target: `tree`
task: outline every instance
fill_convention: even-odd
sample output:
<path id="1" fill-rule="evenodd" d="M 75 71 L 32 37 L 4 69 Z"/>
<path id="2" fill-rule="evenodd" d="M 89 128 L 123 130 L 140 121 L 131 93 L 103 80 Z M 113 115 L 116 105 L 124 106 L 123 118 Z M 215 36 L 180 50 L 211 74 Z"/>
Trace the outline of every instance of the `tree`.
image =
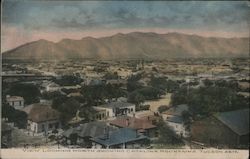
<path id="1" fill-rule="evenodd" d="M 158 109 L 159 113 L 161 113 L 167 110 L 169 108 L 167 106 L 163 105 L 161 106 L 159 106 Z"/>
<path id="2" fill-rule="evenodd" d="M 188 130 L 189 132 L 191 125 L 191 115 L 189 111 L 183 111 L 182 114 L 182 116 L 186 130 Z"/>
<path id="3" fill-rule="evenodd" d="M 171 99 L 171 105 L 175 106 L 178 105 L 182 104 L 186 104 L 188 100 L 188 96 L 187 87 L 180 87 L 179 89 L 172 94 Z"/>
<path id="4" fill-rule="evenodd" d="M 39 97 L 41 96 L 39 88 L 35 85 L 31 84 L 25 84 L 17 83 L 19 84 L 14 84 L 7 93 L 7 94 L 15 96 L 20 96 L 24 98 L 25 102 L 25 104 L 30 104 L 39 102 Z"/>
<path id="5" fill-rule="evenodd" d="M 25 112 L 17 110 L 11 106 L 10 106 L 5 102 L 3 102 L 2 105 L 3 106 L 2 109 L 2 117 L 4 118 L 8 118 L 9 123 L 10 122 L 14 122 L 17 127 L 20 128 L 26 128 L 27 122 L 27 114 Z"/>
<path id="6" fill-rule="evenodd" d="M 80 109 L 79 116 L 83 118 L 87 121 L 89 121 L 93 120 L 93 118 L 95 115 L 97 111 L 91 106 L 90 106 L 86 104 L 87 105 L 82 106 Z"/>
<path id="7" fill-rule="evenodd" d="M 77 144 L 77 140 L 78 136 L 77 133 L 72 133 L 74 134 L 70 134 L 69 138 L 71 143 L 71 145 L 76 145 Z"/>
<path id="8" fill-rule="evenodd" d="M 71 75 L 65 75 L 63 76 L 59 79 L 53 79 L 54 82 L 60 85 L 65 86 L 74 86 L 81 83 L 83 81 L 80 77 Z"/>
<path id="9" fill-rule="evenodd" d="M 128 101 L 135 104 L 137 107 L 142 103 L 146 100 L 145 99 L 144 96 L 136 91 L 133 91 L 135 92 L 130 93 L 128 97 Z"/>
<path id="10" fill-rule="evenodd" d="M 171 80 L 167 80 L 167 78 L 161 77 L 156 77 L 152 76 L 151 78 L 150 85 L 153 87 L 164 90 L 171 93 L 175 91 L 179 88 L 179 86 L 178 82 Z"/>
<path id="11" fill-rule="evenodd" d="M 137 92 L 144 96 L 144 98 L 148 100 L 155 99 L 159 99 L 160 97 L 161 96 L 165 94 L 165 92 L 159 89 L 152 87 L 146 87 L 136 90 Z"/>
<path id="12" fill-rule="evenodd" d="M 61 116 L 61 118 L 63 122 L 64 123 L 68 121 L 75 116 L 77 111 L 80 107 L 80 103 L 76 100 L 73 98 L 62 97 L 60 98 L 55 98 L 57 99 L 53 100 L 52 107 L 53 108 L 59 111 Z"/>
<path id="13" fill-rule="evenodd" d="M 125 92 L 119 87 L 121 86 L 108 84 L 106 85 L 100 85 L 86 86 L 82 87 L 81 92 L 86 100 L 86 101 L 89 105 L 93 105 L 102 104 L 104 101 L 104 99 L 108 99 L 117 98 L 125 95 Z"/>
<path id="14" fill-rule="evenodd" d="M 112 79 L 118 79 L 118 73 L 117 72 L 111 73 L 112 72 L 107 72 L 104 76 L 104 78 L 109 80 Z"/>
<path id="15" fill-rule="evenodd" d="M 47 100 L 53 99 L 64 96 L 64 95 L 59 92 L 59 91 L 56 91 L 52 92 L 46 92 L 42 93 L 42 97 L 45 99 L 49 99 Z"/>
<path id="16" fill-rule="evenodd" d="M 208 87 L 213 85 L 213 82 L 211 80 L 207 79 L 206 79 L 203 81 L 204 85 Z"/>
<path id="17" fill-rule="evenodd" d="M 157 126 L 159 131 L 159 135 L 158 144 L 167 145 L 179 145 L 181 144 L 182 146 L 183 142 L 180 140 L 182 139 L 177 138 L 175 134 L 166 124 L 163 120 L 162 118 L 158 123 Z"/>

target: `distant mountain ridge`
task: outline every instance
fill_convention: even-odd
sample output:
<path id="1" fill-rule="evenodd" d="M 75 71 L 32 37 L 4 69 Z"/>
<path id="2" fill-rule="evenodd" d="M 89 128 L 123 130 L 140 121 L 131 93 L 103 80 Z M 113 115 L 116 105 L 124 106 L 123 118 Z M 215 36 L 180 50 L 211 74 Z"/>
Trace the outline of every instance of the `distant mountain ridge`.
<path id="1" fill-rule="evenodd" d="M 99 38 L 87 37 L 78 40 L 68 39 L 64 39 L 58 42 L 57 43 L 45 40 L 40 40 L 24 44 L 16 48 L 3 53 L 3 59 L 53 59 L 82 58 L 113 59 L 120 58 L 167 58 L 190 57 L 237 57 L 248 56 L 249 52 L 249 38 L 231 38 L 209 37 L 204 37 L 196 35 L 192 35 L 177 33 L 158 34 L 150 32 L 146 33 L 140 32 L 134 32 L 126 34 L 119 33 L 112 36 Z"/>

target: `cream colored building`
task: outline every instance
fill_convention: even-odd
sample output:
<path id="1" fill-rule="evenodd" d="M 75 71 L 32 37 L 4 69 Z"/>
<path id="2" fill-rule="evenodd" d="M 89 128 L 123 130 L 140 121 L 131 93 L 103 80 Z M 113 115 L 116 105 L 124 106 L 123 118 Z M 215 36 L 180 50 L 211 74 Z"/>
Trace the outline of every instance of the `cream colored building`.
<path id="1" fill-rule="evenodd" d="M 16 109 L 22 109 L 24 106 L 24 98 L 19 96 L 11 96 L 7 95 L 6 98 L 6 100 L 8 104 Z"/>
<path id="2" fill-rule="evenodd" d="M 123 115 L 127 115 L 135 113 L 135 104 L 125 102 L 121 102 L 117 101 L 119 102 L 113 102 L 106 104 L 100 105 L 95 107 L 97 110 L 97 108 L 100 109 L 105 110 L 106 114 L 105 113 L 107 119 L 108 118 L 112 118 Z"/>
<path id="3" fill-rule="evenodd" d="M 22 109 L 23 111 L 27 113 L 28 117 L 28 122 L 27 129 L 32 132 L 35 133 L 43 133 L 41 132 L 47 133 L 52 130 L 61 128 L 61 125 L 59 113 L 55 110 L 50 107 L 50 106 L 39 103 L 37 103 L 28 106 Z"/>

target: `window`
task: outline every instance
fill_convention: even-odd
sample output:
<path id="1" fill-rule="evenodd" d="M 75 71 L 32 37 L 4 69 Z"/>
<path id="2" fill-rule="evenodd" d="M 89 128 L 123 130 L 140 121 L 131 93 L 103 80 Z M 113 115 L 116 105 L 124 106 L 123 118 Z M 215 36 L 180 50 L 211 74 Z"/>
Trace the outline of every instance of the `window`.
<path id="1" fill-rule="evenodd" d="M 133 112 L 133 108 L 131 108 L 131 112 Z"/>
<path id="2" fill-rule="evenodd" d="M 52 128 L 52 124 L 49 124 L 49 128 L 51 129 Z"/>
<path id="3" fill-rule="evenodd" d="M 45 127 L 43 123 L 42 125 L 42 131 L 46 130 L 45 129 Z"/>
<path id="4" fill-rule="evenodd" d="M 159 132 L 157 131 L 155 131 L 155 137 L 159 137 Z"/>

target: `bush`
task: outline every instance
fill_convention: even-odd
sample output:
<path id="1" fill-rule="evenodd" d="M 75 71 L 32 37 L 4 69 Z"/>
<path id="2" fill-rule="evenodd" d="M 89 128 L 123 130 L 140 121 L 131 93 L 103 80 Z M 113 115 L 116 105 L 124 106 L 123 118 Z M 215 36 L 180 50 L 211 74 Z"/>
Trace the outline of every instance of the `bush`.
<path id="1" fill-rule="evenodd" d="M 138 111 L 149 110 L 150 106 L 151 105 L 141 105 L 137 107 L 136 106 L 136 111 Z"/>
<path id="2" fill-rule="evenodd" d="M 51 135 L 47 138 L 51 141 L 53 141 L 57 138 L 56 137 L 55 135 Z"/>
<path id="3" fill-rule="evenodd" d="M 167 106 L 163 105 L 159 107 L 158 108 L 159 113 L 161 113 L 167 110 L 169 108 Z"/>

